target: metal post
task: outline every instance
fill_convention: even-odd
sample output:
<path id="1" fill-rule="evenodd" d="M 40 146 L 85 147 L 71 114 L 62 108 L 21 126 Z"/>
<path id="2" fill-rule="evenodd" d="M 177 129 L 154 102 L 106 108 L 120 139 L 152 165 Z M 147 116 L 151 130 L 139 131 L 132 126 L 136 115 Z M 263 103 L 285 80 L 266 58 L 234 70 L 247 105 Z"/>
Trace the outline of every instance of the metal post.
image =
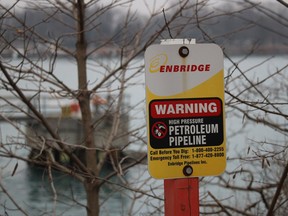
<path id="1" fill-rule="evenodd" d="M 199 216 L 199 180 L 197 176 L 193 178 L 179 179 L 164 179 L 164 188 L 165 208 L 165 216 Z"/>

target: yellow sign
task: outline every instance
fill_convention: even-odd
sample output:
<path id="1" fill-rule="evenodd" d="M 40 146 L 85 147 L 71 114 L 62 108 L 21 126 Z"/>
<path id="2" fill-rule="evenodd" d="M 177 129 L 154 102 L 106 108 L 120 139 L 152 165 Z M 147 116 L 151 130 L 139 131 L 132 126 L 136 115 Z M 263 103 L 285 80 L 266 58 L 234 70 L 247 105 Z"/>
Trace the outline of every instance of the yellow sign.
<path id="1" fill-rule="evenodd" d="M 221 49 L 215 44 L 175 44 L 171 45 L 153 45 L 147 48 L 145 55 L 145 69 L 147 113 L 148 161 L 148 168 L 151 176 L 155 178 L 169 179 L 176 178 L 219 175 L 225 170 L 226 164 L 226 148 L 225 125 L 224 98 L 224 83 L 223 54 Z"/>

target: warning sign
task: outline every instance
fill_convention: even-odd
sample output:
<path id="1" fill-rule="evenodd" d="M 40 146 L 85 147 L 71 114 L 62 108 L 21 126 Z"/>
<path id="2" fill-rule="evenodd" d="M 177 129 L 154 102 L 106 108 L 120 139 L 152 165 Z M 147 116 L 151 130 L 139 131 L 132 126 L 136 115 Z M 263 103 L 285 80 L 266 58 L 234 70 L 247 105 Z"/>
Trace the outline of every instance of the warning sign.
<path id="1" fill-rule="evenodd" d="M 226 162 L 226 149 L 224 99 L 224 83 L 223 54 L 221 49 L 216 44 L 175 44 L 171 45 L 153 45 L 147 48 L 145 55 L 146 102 L 147 106 L 147 119 L 148 125 L 147 129 L 148 141 L 148 166 L 150 174 L 155 178 L 181 178 L 186 177 L 219 175 L 225 170 Z"/>
<path id="2" fill-rule="evenodd" d="M 163 148 L 176 148 L 202 146 L 217 146 L 223 144 L 223 124 L 222 101 L 218 98 L 206 98 L 202 99 L 184 99 L 154 100 L 150 102 L 149 107 L 149 124 L 152 125 L 150 136 L 150 146 L 156 149 Z"/>

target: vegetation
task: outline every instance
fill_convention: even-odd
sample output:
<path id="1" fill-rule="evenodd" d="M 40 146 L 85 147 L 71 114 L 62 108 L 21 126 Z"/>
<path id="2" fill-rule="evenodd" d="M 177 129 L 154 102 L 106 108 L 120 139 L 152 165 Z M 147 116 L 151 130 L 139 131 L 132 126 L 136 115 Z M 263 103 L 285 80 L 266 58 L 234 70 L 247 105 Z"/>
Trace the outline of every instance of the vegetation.
<path id="1" fill-rule="evenodd" d="M 83 184 L 86 194 L 86 204 L 71 196 L 72 205 L 85 209 L 89 216 L 104 214 L 100 189 L 107 185 L 118 186 L 129 191 L 128 197 L 132 201 L 123 215 L 136 215 L 141 213 L 149 215 L 163 215 L 163 186 L 157 181 L 145 176 L 145 171 L 134 167 L 145 162 L 145 156 L 141 155 L 134 157 L 130 154 L 119 160 L 116 153 L 138 148 L 145 148 L 146 142 L 144 130 L 146 126 L 143 118 L 140 124 L 135 113 L 145 112 L 143 97 L 123 109 L 126 93 L 137 85 L 144 88 L 143 79 L 144 64 L 142 56 L 147 47 L 167 38 L 195 38 L 198 43 L 217 43 L 224 49 L 226 73 L 225 83 L 228 148 L 228 167 L 222 176 L 200 178 L 200 212 L 204 215 L 214 214 L 223 215 L 284 215 L 288 208 L 287 183 L 288 162 L 287 157 L 287 72 L 288 64 L 261 69 L 261 65 L 270 61 L 276 53 L 285 53 L 287 49 L 288 26 L 287 5 L 281 1 L 270 1 L 264 4 L 250 0 L 226 1 L 219 3 L 204 0 L 194 1 L 185 0 L 173 1 L 154 8 L 152 1 L 147 2 L 147 13 L 144 15 L 132 9 L 133 0 L 121 1 L 71 0 L 67 1 L 53 0 L 32 1 L 16 0 L 13 4 L 7 5 L 0 3 L 0 91 L 1 121 L 10 124 L 17 132 L 17 136 L 0 137 L 0 158 L 14 159 L 1 166 L 1 170 L 10 172 L 15 182 L 19 160 L 44 167 L 49 179 L 51 195 L 54 205 L 45 213 L 55 215 L 60 215 L 56 207 L 60 200 L 55 184 L 55 170 L 74 177 Z M 78 104 L 81 117 L 77 121 L 83 136 L 75 144 L 60 132 L 60 124 L 52 124 L 42 108 L 47 97 L 52 98 L 61 105 L 60 101 L 68 99 Z M 29 208 L 23 203 L 15 202 L 17 194 L 11 194 L 3 180 L 8 177 L 4 175 L 0 182 L 1 193 L 5 194 L 5 200 L 0 204 L 3 210 L 0 214 L 10 215 L 16 210 L 24 215 L 30 215 Z M 96 108 L 90 105 L 98 95 L 108 97 L 103 116 L 94 118 Z M 111 127 L 101 146 L 97 145 L 99 126 L 107 119 L 108 113 Z M 23 121 L 14 121 L 19 114 L 38 124 L 47 134 L 31 133 L 32 126 Z M 73 70 L 57 72 L 58 65 L 63 56 L 68 57 L 68 61 L 75 66 Z M 18 150 L 31 150 L 30 140 L 36 143 L 41 154 L 28 157 Z M 267 55 L 263 62 L 245 64 L 254 53 Z M 129 114 L 131 125 L 126 132 L 121 131 L 123 124 L 123 114 Z M 248 133 L 257 127 L 264 131 L 260 138 L 255 138 Z M 112 171 L 103 174 L 107 157 L 112 161 Z M 114 142 L 122 136 L 129 137 L 121 147 L 114 146 Z M 69 157 L 69 164 L 55 159 L 54 151 L 64 153 L 60 156 L 65 160 Z M 135 204 L 139 199 L 150 207 L 144 212 Z M 124 177 L 133 167 L 137 176 L 130 181 Z M 74 73 L 78 86 L 70 85 L 67 81 Z M 6 199 L 13 203 L 13 211 L 6 206 Z M 111 182 L 112 177 L 120 179 L 122 184 Z M 60 115 L 59 122 L 65 117 Z M 242 55 L 236 58 L 232 54 Z M 235 136 L 239 143 L 235 143 Z"/>
<path id="2" fill-rule="evenodd" d="M 270 1 L 265 4 L 240 2 L 232 4 L 225 2 L 221 4 L 221 8 L 216 3 L 199 8 L 199 12 L 201 15 L 201 26 L 206 29 L 208 35 L 213 35 L 215 42 L 225 45 L 226 51 L 230 54 L 236 55 L 247 53 L 253 46 L 253 51 L 259 54 L 272 54 L 270 53 L 281 54 L 288 52 L 284 44 L 288 33 L 286 28 L 282 28 L 283 22 L 278 21 L 286 18 L 282 16 L 286 13 L 286 9 L 283 5 Z M 29 27 L 41 37 L 56 41 L 67 49 L 74 49 L 76 41 L 76 35 L 72 33 L 75 20 L 71 15 L 66 13 L 56 5 L 52 4 L 42 3 L 45 8 L 45 15 L 43 15 L 43 11 L 39 10 L 39 6 L 24 7 L 15 11 L 15 17 L 6 17 L 3 21 L 6 30 L 2 32 L 2 37 L 8 41 L 12 41 L 19 47 L 23 47 L 21 40 L 21 34 L 25 32 L 25 36 L 29 38 L 29 34 L 23 27 Z M 94 4 L 85 9 L 86 16 L 90 18 L 86 25 L 85 38 L 89 45 L 88 49 L 92 52 L 96 49 L 101 49 L 101 54 L 105 54 L 115 51 L 121 44 L 123 40 L 123 24 L 126 18 L 126 8 L 120 4 L 106 10 L 99 4 Z M 145 28 L 146 22 L 149 18 L 150 14 L 142 13 L 138 13 L 130 17 L 129 25 L 125 26 L 125 30 L 130 34 L 125 35 L 126 39 L 131 39 L 136 35 L 140 28 Z M 181 29 L 178 37 L 193 37 L 198 41 L 203 39 L 203 34 L 197 27 L 195 20 Z M 141 37 L 141 45 L 144 45 L 147 40 L 152 36 L 159 26 L 164 25 L 164 19 L 161 13 L 153 18 L 153 23 L 149 23 L 149 31 L 145 31 L 145 35 Z M 191 13 L 188 9 L 182 12 L 182 19 L 177 19 L 171 24 L 170 28 L 176 28 L 179 22 L 182 27 L 184 17 L 191 17 Z M 167 16 L 172 16 L 176 7 L 166 11 Z M 25 26 L 18 20 L 20 19 L 25 22 Z M 107 44 L 107 36 L 109 36 L 109 43 Z M 268 10 L 273 7 L 273 12 Z M 97 16 L 93 12 L 98 11 Z M 178 34 L 177 29 L 174 34 Z M 195 14 L 192 15 L 195 19 Z M 165 38 L 163 34 L 161 37 Z"/>

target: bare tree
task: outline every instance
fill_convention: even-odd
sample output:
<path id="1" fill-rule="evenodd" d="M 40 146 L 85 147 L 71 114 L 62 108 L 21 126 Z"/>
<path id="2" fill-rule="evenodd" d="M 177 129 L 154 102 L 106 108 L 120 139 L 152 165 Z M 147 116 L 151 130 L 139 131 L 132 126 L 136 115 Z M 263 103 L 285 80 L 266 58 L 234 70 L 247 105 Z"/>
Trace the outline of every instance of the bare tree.
<path id="1" fill-rule="evenodd" d="M 226 102 L 227 127 L 229 137 L 235 137 L 229 141 L 228 164 L 225 174 L 218 177 L 203 179 L 203 183 L 220 186 L 222 196 L 216 197 L 209 189 L 204 199 L 206 204 L 203 208 L 203 214 L 209 214 L 214 213 L 226 215 L 284 215 L 287 210 L 287 193 L 284 186 L 287 181 L 287 145 L 285 141 L 287 134 L 287 128 L 285 124 L 287 117 L 286 109 L 287 105 L 285 97 L 282 93 L 286 94 L 286 80 L 287 62 L 281 62 L 281 56 L 275 57 L 270 55 L 264 56 L 256 61 L 251 61 L 255 52 L 259 49 L 265 49 L 265 46 L 259 46 L 259 43 L 254 43 L 247 54 L 241 57 L 231 57 L 224 49 L 227 71 L 225 84 Z M 242 11 L 255 10 L 272 23 L 267 25 L 254 17 L 245 16 L 239 10 L 235 11 L 220 9 L 221 13 L 245 21 L 247 26 L 251 24 L 253 28 L 261 28 L 267 34 L 271 33 L 277 36 L 279 40 L 287 38 L 287 18 L 271 9 L 278 4 L 269 2 L 265 5 L 251 1 L 246 1 L 241 5 Z M 197 14 L 198 26 L 204 37 L 211 41 L 217 41 L 219 36 L 213 36 L 201 22 Z M 245 31 L 245 26 L 237 26 L 235 32 Z M 274 27 L 278 25 L 282 26 L 282 31 L 277 31 Z M 274 68 L 270 66 L 276 64 Z"/>
<path id="2" fill-rule="evenodd" d="M 161 215 L 163 211 L 162 183 L 149 177 L 144 178 L 146 171 L 134 166 L 145 161 L 145 155 L 130 149 L 141 148 L 145 150 L 146 141 L 145 132 L 145 124 L 144 115 L 135 115 L 144 111 L 143 97 L 131 104 L 127 103 L 127 91 L 134 91 L 135 85 L 144 88 L 143 79 L 143 53 L 148 46 L 154 43 L 159 43 L 160 39 L 183 37 L 196 38 L 198 42 L 218 43 L 224 49 L 226 74 L 225 79 L 226 107 L 228 143 L 228 162 L 226 171 L 222 176 L 201 178 L 201 214 L 236 215 L 281 215 L 287 212 L 287 139 L 287 63 L 271 66 L 276 57 L 268 55 L 254 62 L 254 53 L 269 53 L 272 49 L 284 53 L 288 45 L 279 43 L 287 38 L 287 16 L 273 8 L 287 10 L 285 3 L 282 5 L 275 1 L 265 5 L 252 1 L 228 1 L 222 4 L 206 1 L 173 1 L 160 6 L 157 10 L 151 2 L 146 1 L 147 15 L 140 16 L 133 8 L 134 1 L 89 1 L 79 0 L 63 1 L 57 0 L 35 1 L 17 1 L 8 7 L 0 2 L 0 55 L 1 121 L 10 124 L 17 132 L 17 136 L 0 140 L 0 157 L 13 159 L 44 167 L 47 172 L 54 205 L 51 214 L 57 215 L 55 206 L 61 201 L 53 170 L 58 170 L 77 179 L 84 185 L 87 203 L 83 204 L 76 199 L 73 193 L 70 198 L 79 208 L 85 208 L 88 215 L 99 215 L 102 204 L 100 189 L 107 185 L 114 191 L 129 190 L 128 196 L 133 201 L 124 215 L 133 215 L 143 213 L 143 206 L 147 215 Z M 0 189 L 11 201 L 17 210 L 25 215 L 31 215 L 15 198 L 1 181 Z M 13 177 L 18 171 L 18 162 L 14 162 L 7 168 Z M 124 177 L 128 170 L 138 174 L 129 180 Z M 111 164 L 112 170 L 103 175 L 107 161 Z M 18 148 L 30 151 L 30 156 L 19 153 Z M 258 36 L 257 32 L 261 32 L 263 41 Z M 68 64 L 59 66 L 62 60 Z M 230 56 L 239 52 L 241 56 Z M 112 181 L 115 176 L 120 182 Z M 71 78 L 76 83 L 68 83 Z M 143 204 L 135 203 L 140 199 Z M 68 127 L 70 132 L 64 131 Z"/>

